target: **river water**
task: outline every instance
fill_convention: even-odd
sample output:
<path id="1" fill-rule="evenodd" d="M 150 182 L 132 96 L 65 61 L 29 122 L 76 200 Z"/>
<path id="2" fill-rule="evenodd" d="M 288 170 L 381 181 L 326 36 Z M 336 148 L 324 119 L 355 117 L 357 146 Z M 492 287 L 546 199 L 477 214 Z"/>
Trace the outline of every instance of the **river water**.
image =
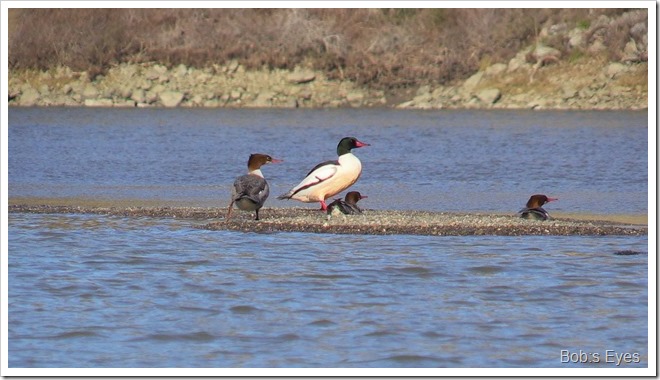
<path id="1" fill-rule="evenodd" d="M 636 368 L 648 366 L 648 236 L 475 237 L 377 236 L 287 233 L 268 234 L 199 230 L 195 221 L 91 215 L 40 215 L 13 213 L 8 216 L 9 332 L 9 367 L 213 367 L 558 367 Z M 298 182 L 315 163 L 334 158 L 338 139 L 351 135 L 372 145 L 354 151 L 363 162 L 363 175 L 353 188 L 369 196 L 362 206 L 373 209 L 516 212 L 531 194 L 541 192 L 561 199 L 548 205 L 548 211 L 646 214 L 648 194 L 646 112 L 399 111 L 387 110 L 203 110 L 10 108 L 9 116 L 9 197 L 123 200 L 226 208 L 232 179 L 245 172 L 247 156 L 254 152 L 267 153 L 285 162 L 262 168 L 272 188 L 266 207 L 319 207 L 275 199 Z M 589 353 L 588 362 L 575 362 L 573 353 Z M 616 363 L 625 353 L 631 360 Z"/>

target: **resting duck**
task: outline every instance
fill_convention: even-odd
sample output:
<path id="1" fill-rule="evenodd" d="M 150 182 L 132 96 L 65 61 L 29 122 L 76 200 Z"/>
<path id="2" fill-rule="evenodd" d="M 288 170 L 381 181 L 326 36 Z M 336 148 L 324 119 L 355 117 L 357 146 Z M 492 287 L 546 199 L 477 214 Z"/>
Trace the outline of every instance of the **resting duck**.
<path id="1" fill-rule="evenodd" d="M 232 192 L 232 197 L 228 209 L 226 220 L 231 217 L 233 203 L 235 203 L 239 209 L 246 211 L 255 211 L 256 216 L 255 220 L 259 220 L 259 209 L 262 207 L 269 195 L 269 187 L 261 171 L 262 166 L 269 163 L 278 163 L 283 161 L 275 159 L 268 155 L 259 153 L 255 154 L 251 154 L 248 161 L 248 174 L 239 177 L 235 180 Z"/>
<path id="2" fill-rule="evenodd" d="M 518 212 L 522 218 L 528 219 L 529 218 L 540 220 L 545 220 L 550 219 L 550 217 L 546 210 L 541 207 L 545 204 L 552 201 L 558 200 L 558 198 L 550 198 L 545 195 L 541 194 L 536 194 L 531 196 L 526 205 L 526 207 L 522 209 Z"/>
<path id="3" fill-rule="evenodd" d="M 358 201 L 367 197 L 356 191 L 352 191 L 347 193 L 344 200 L 338 199 L 334 201 L 327 206 L 327 213 L 330 214 L 340 212 L 343 214 L 361 214 L 362 210 L 356 205 Z"/>
<path id="4" fill-rule="evenodd" d="M 307 203 L 316 202 L 320 202 L 321 206 L 321 210 L 327 210 L 326 199 L 335 195 L 341 192 L 349 187 L 357 181 L 361 174 L 362 168 L 360 160 L 350 152 L 353 149 L 370 145 L 357 140 L 355 137 L 344 137 L 339 143 L 337 147 L 338 160 L 322 162 L 314 167 L 301 182 L 287 193 L 279 196 L 278 199 L 292 199 Z"/>

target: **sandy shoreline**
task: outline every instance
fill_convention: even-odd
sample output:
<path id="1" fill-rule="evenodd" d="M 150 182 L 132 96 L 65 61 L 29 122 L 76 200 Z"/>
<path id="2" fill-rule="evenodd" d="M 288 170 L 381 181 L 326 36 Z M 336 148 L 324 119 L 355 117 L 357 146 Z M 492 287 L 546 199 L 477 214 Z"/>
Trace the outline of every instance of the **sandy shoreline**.
<path id="1" fill-rule="evenodd" d="M 419 235 L 450 235 L 454 236 L 485 235 L 517 236 L 524 235 L 558 235 L 562 236 L 581 235 L 648 235 L 647 215 L 592 215 L 586 214 L 554 215 L 554 220 L 544 221 L 524 220 L 512 214 L 374 210 L 367 210 L 361 215 L 328 217 L 324 212 L 310 208 L 263 208 L 260 214 L 262 220 L 254 222 L 252 213 L 236 211 L 230 220 L 225 220 L 226 208 L 209 208 L 175 205 L 157 205 L 153 202 L 133 201 L 60 200 L 34 199 L 10 199 L 8 212 L 13 213 L 94 214 L 127 217 L 146 217 L 188 219 L 195 222 L 194 227 L 210 230 L 225 230 L 251 232 L 297 232 L 384 235 L 402 234 Z"/>

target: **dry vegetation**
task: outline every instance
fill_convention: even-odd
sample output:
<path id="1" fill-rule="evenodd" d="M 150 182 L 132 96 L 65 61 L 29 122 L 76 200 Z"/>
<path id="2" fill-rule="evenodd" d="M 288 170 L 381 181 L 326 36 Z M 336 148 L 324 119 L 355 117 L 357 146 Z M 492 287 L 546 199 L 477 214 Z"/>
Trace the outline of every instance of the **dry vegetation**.
<path id="1" fill-rule="evenodd" d="M 359 84 L 383 88 L 403 87 L 420 83 L 442 83 L 468 75 L 487 63 L 507 60 L 523 47 L 534 41 L 543 25 L 565 22 L 572 26 L 583 25 L 586 30 L 597 17 L 604 14 L 611 16 L 625 13 L 622 9 L 309 9 L 15 9 L 10 12 L 9 54 L 10 69 L 49 69 L 62 65 L 94 75 L 104 73 L 113 63 L 157 61 L 170 65 L 184 64 L 201 68 L 235 59 L 247 68 L 276 68 L 291 69 L 301 65 L 325 71 L 329 78 L 350 79 Z M 611 50 L 620 51 L 626 41 L 622 36 L 629 36 L 630 25 L 624 23 L 606 36 Z M 555 41 L 555 48 L 562 49 L 564 41 Z"/>

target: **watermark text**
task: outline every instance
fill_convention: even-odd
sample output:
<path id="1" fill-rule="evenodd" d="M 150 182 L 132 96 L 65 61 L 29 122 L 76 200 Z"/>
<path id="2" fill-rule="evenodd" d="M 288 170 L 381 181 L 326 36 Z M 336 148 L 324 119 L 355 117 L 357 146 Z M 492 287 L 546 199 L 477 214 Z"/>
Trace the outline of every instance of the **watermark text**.
<path id="1" fill-rule="evenodd" d="M 640 361 L 640 354 L 637 352 L 618 352 L 614 350 L 606 350 L 603 352 L 594 352 L 579 350 L 580 351 L 560 350 L 560 357 L 561 363 L 604 363 L 613 364 L 617 366 L 628 364 L 639 363 Z"/>

